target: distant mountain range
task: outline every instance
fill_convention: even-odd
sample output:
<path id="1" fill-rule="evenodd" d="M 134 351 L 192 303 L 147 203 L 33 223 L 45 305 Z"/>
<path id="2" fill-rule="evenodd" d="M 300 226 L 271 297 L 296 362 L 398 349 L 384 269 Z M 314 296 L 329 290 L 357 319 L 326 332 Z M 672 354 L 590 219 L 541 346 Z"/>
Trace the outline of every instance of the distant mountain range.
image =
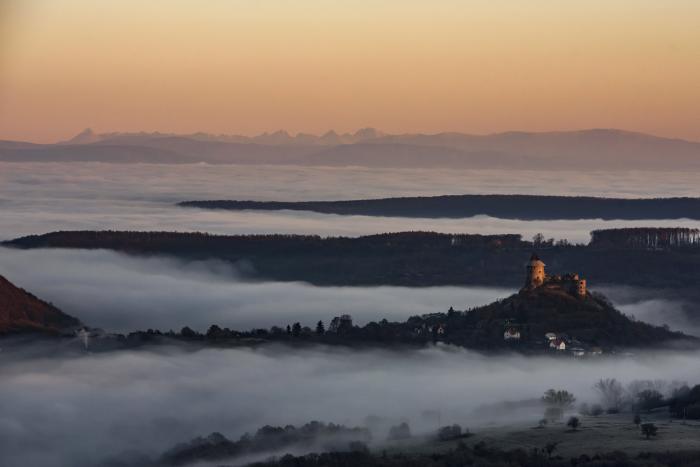
<path id="1" fill-rule="evenodd" d="M 0 335 L 6 334 L 27 332 L 58 333 L 68 328 L 80 326 L 80 321 L 64 313 L 54 306 L 39 299 L 25 290 L 15 286 L 2 276 L 0 276 Z"/>
<path id="2" fill-rule="evenodd" d="M 40 144 L 12 141 L 0 141 L 0 160 L 6 161 L 148 163 L 191 163 L 356 166 L 396 168 L 485 168 L 606 170 L 700 170 L 700 143 L 613 129 L 598 129 L 541 133 L 511 132 L 483 135 L 455 133 L 390 135 L 371 128 L 365 128 L 353 133 L 340 134 L 331 131 L 323 135 L 299 134 L 293 136 L 284 131 L 263 134 L 254 137 L 198 133 L 186 135 L 155 133 L 96 133 L 88 128 L 68 141 L 52 144 Z"/>

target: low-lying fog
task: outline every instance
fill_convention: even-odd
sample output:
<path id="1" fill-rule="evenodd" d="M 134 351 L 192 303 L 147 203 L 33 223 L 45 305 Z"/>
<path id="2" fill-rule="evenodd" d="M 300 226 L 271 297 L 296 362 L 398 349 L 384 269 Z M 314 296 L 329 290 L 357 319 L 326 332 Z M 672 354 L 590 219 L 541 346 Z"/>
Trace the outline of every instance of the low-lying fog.
<path id="1" fill-rule="evenodd" d="M 0 350 L 0 465 L 91 467 L 106 457 L 131 449 L 155 456 L 178 442 L 218 430 L 232 439 L 266 424 L 300 424 L 313 420 L 357 425 L 369 414 L 387 418 L 387 424 L 407 419 L 414 431 L 434 429 L 437 421 L 424 417 L 425 411 L 441 412 L 441 424 L 458 423 L 475 430 L 490 417 L 470 415 L 477 407 L 502 401 L 536 398 L 549 387 L 569 389 L 582 401 L 595 401 L 592 386 L 597 378 L 685 380 L 692 384 L 700 383 L 700 353 L 665 353 L 626 359 L 587 361 L 516 356 L 486 357 L 463 350 L 438 348 L 410 351 L 349 351 L 332 348 L 287 349 L 268 347 L 259 349 L 204 350 L 188 353 L 173 349 L 36 359 Z M 628 225 L 698 225 L 684 221 L 607 222 L 589 221 L 526 222 L 485 218 L 441 220 L 333 216 L 307 213 L 211 212 L 173 207 L 178 200 L 219 198 L 272 200 L 345 199 L 395 196 L 482 193 L 513 193 L 612 196 L 697 196 L 696 174 L 631 172 L 620 174 L 526 171 L 385 170 L 357 168 L 334 168 L 0 163 L 0 239 L 64 229 L 196 230 L 217 233 L 309 233 L 325 235 L 356 235 L 405 230 L 487 233 L 523 233 L 527 238 L 540 231 L 547 236 L 585 243 L 592 228 Z M 151 328 L 174 329 L 187 325 L 203 331 L 212 323 L 239 329 L 302 322 L 305 326 L 347 312 L 360 324 L 379 319 L 400 320 L 412 315 L 485 304 L 513 290 L 489 288 L 316 287 L 301 283 L 245 282 L 230 265 L 213 262 L 187 264 L 171 259 L 130 257 L 106 251 L 52 250 L 21 251 L 0 248 L 0 274 L 90 325 L 116 331 Z M 686 304 L 675 298 L 626 288 L 603 289 L 624 312 L 654 323 L 700 333 L 685 317 Z M 518 417 L 534 424 L 542 414 L 519 412 Z"/>
<path id="2" fill-rule="evenodd" d="M 393 287 L 316 287 L 305 283 L 273 282 L 248 282 L 239 279 L 236 270 L 231 265 L 219 262 L 186 263 L 174 259 L 160 258 L 138 258 L 107 251 L 65 250 L 15 250 L 0 247 L 0 274 L 93 327 L 101 327 L 111 331 L 128 331 L 151 328 L 178 330 L 186 325 L 203 332 L 212 324 L 245 331 L 255 327 L 285 326 L 298 321 L 313 328 L 319 319 L 327 324 L 335 315 L 350 314 L 359 325 L 386 318 L 391 321 L 402 321 L 413 315 L 447 311 L 450 306 L 460 309 L 489 303 L 512 292 L 507 289 L 471 287 L 442 287 L 420 288 Z"/>
<path id="3" fill-rule="evenodd" d="M 0 401 L 0 465 L 93 467 L 100 460 L 130 449 L 154 456 L 178 442 L 216 431 L 234 439 L 263 425 L 301 424 L 315 420 L 361 426 L 368 415 L 384 417 L 387 424 L 407 420 L 415 434 L 436 429 L 439 420 L 426 416 L 426 411 L 440 412 L 439 424 L 458 423 L 475 431 L 491 420 L 489 409 L 475 416 L 472 411 L 483 405 L 536 398 L 549 388 L 567 389 L 576 395 L 578 402 L 599 402 L 592 386 L 598 378 L 614 377 L 624 383 L 641 379 L 681 380 L 696 385 L 700 377 L 700 353 L 659 353 L 628 358 L 581 361 L 543 357 L 504 356 L 487 357 L 463 350 L 436 348 L 411 351 L 351 351 L 332 348 L 297 349 L 270 347 L 254 350 L 246 349 L 204 350 L 188 353 L 173 349 L 88 355 L 67 359 L 58 358 L 4 361 L 0 352 Z M 543 416 L 540 408 L 512 413 L 492 412 L 503 423 L 525 422 L 535 424 Z M 387 433 L 382 429 L 374 433 L 374 440 L 383 441 Z"/>
<path id="4" fill-rule="evenodd" d="M 547 237 L 566 238 L 574 242 L 588 242 L 590 229 L 628 226 L 680 226 L 697 227 L 698 223 L 686 220 L 656 221 L 525 221 L 497 219 L 484 216 L 465 219 L 426 219 L 328 215 L 302 212 L 225 212 L 178 208 L 175 202 L 192 199 L 320 200 L 451 194 L 492 193 L 552 194 L 633 197 L 660 196 L 698 196 L 694 174 L 637 172 L 621 174 L 532 171 L 482 170 L 437 170 L 247 166 L 68 164 L 17 164 L 0 162 L 0 240 L 51 231 L 88 229 L 205 231 L 219 234 L 286 233 L 357 236 L 382 232 L 421 230 L 491 234 L 496 233 L 519 233 L 530 239 L 536 232 L 543 232 Z"/>
<path id="5" fill-rule="evenodd" d="M 386 318 L 391 321 L 402 321 L 411 316 L 446 311 L 451 305 L 460 310 L 486 304 L 514 293 L 516 288 L 474 287 L 318 287 L 299 282 L 252 282 L 244 280 L 232 265 L 214 261 L 189 263 L 163 257 L 133 257 L 109 251 L 67 250 L 58 249 L 18 250 L 0 247 L 0 273 L 17 285 L 52 303 L 91 326 L 117 332 L 148 329 L 175 330 L 188 326 L 203 332 L 212 324 L 243 330 L 259 327 L 282 326 L 298 321 L 313 328 L 318 319 L 327 324 L 335 315 L 350 314 L 359 325 Z M 620 310 L 641 320 L 660 325 L 667 324 L 673 329 L 700 336 L 700 326 L 687 316 L 689 304 L 675 297 L 666 297 L 662 291 L 648 291 L 627 287 L 609 287 L 593 287 L 606 294 Z"/>

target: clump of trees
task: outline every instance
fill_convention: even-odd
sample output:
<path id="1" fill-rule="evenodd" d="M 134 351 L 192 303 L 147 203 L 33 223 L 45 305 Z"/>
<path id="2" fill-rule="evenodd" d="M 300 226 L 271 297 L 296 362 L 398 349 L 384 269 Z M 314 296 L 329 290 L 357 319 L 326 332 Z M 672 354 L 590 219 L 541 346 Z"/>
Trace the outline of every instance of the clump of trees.
<path id="1" fill-rule="evenodd" d="M 598 393 L 602 404 L 607 407 L 607 413 L 617 413 L 621 411 L 643 411 L 648 412 L 669 405 L 669 409 L 674 416 L 682 416 L 683 408 L 693 403 L 688 397 L 691 391 L 686 384 L 676 381 L 670 382 L 663 380 L 634 380 L 624 386 L 614 378 L 610 379 L 601 379 L 594 384 L 594 388 Z M 700 389 L 698 389 L 695 400 L 700 403 Z M 697 416 L 700 418 L 700 411 Z"/>
<path id="2" fill-rule="evenodd" d="M 624 395 L 624 389 L 621 383 L 619 383 L 615 378 L 609 378 L 607 379 L 601 379 L 594 384 L 594 388 L 600 395 L 602 402 L 606 409 L 614 408 L 619 409 L 622 404 Z"/>
<path id="3" fill-rule="evenodd" d="M 595 230 L 591 232 L 591 245 L 639 249 L 664 249 L 688 247 L 696 247 L 700 246 L 700 229 L 694 228 L 620 228 L 618 229 Z"/>
<path id="4" fill-rule="evenodd" d="M 462 428 L 459 424 L 454 424 L 439 428 L 437 434 L 437 439 L 441 441 L 448 441 L 458 439 L 464 436 L 468 435 L 468 431 L 463 432 Z"/>
<path id="5" fill-rule="evenodd" d="M 544 418 L 550 421 L 558 421 L 562 419 L 565 411 L 571 408 L 574 404 L 576 400 L 573 394 L 565 390 L 548 389 L 541 398 L 541 400 L 546 406 Z"/>
<path id="6" fill-rule="evenodd" d="M 247 433 L 237 441 L 230 440 L 220 433 L 213 433 L 205 437 L 198 437 L 188 442 L 178 444 L 166 452 L 161 456 L 157 465 L 186 465 L 207 461 L 211 462 L 222 459 L 231 459 L 252 454 L 294 447 L 305 449 L 319 446 L 323 449 L 338 451 L 362 451 L 367 452 L 366 443 L 371 440 L 370 432 L 365 428 L 350 428 L 342 425 L 328 424 L 314 421 L 299 427 L 288 425 L 283 427 L 277 426 L 263 426 L 252 435 Z"/>
<path id="7" fill-rule="evenodd" d="M 683 386 L 674 390 L 669 400 L 669 410 L 672 415 L 679 418 L 688 419 L 700 419 L 700 385 L 696 385 L 692 389 L 687 386 Z"/>

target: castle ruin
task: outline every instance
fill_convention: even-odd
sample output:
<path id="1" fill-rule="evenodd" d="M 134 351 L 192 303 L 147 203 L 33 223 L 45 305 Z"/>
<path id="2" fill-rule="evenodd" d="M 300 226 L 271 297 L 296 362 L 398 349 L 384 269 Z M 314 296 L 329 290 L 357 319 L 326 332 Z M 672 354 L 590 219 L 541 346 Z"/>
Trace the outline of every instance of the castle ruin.
<path id="1" fill-rule="evenodd" d="M 541 288 L 554 291 L 563 291 L 579 298 L 585 298 L 587 294 L 587 288 L 586 280 L 582 278 L 576 273 L 570 273 L 562 276 L 558 275 L 548 275 L 545 271 L 545 264 L 534 252 L 526 266 L 526 280 L 521 292 L 526 292 Z"/>

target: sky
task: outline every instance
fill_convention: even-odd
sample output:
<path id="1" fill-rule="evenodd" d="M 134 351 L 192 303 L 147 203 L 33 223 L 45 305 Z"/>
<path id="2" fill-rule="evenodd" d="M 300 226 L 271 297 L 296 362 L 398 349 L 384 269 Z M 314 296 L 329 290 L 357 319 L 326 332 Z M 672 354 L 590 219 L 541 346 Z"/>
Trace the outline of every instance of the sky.
<path id="1" fill-rule="evenodd" d="M 512 130 L 540 131 L 606 127 L 640 131 L 700 141 L 700 3 L 695 0 L 589 0 L 585 1 L 517 0 L 360 0 L 344 2 L 328 0 L 100 0 L 4 0 L 0 2 L 0 139 L 48 142 L 65 139 L 89 126 L 98 131 L 145 131 L 253 134 L 281 129 L 296 132 L 352 131 L 369 125 L 391 133 L 455 131 L 485 133 Z"/>

